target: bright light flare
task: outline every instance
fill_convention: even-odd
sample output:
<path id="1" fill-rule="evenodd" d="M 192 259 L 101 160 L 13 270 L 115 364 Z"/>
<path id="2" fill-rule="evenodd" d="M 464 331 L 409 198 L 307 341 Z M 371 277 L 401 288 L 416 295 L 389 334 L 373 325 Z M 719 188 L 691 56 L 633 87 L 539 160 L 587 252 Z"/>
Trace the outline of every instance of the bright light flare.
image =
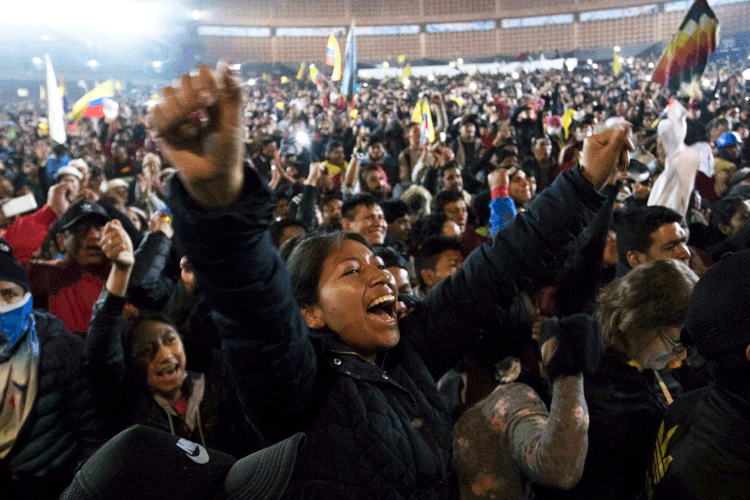
<path id="1" fill-rule="evenodd" d="M 98 61 L 91 59 L 93 60 L 88 61 L 87 65 L 93 69 L 97 68 L 99 65 Z"/>
<path id="2" fill-rule="evenodd" d="M 162 66 L 162 62 L 160 61 L 153 61 L 153 63 L 152 64 L 155 69 L 160 69 Z"/>
<path id="3" fill-rule="evenodd" d="M 653 62 L 650 62 L 648 65 L 649 68 L 654 68 L 654 66 L 655 66 Z"/>
<path id="4" fill-rule="evenodd" d="M 303 131 L 302 131 L 295 133 L 295 141 L 303 147 L 308 147 L 311 143 L 311 139 L 309 134 Z"/>
<path id="5" fill-rule="evenodd" d="M 3 22 L 10 24 L 41 26 L 62 30 L 98 31 L 113 35 L 124 35 L 136 32 L 149 32 L 157 28 L 158 5 L 125 0 L 117 5 L 117 11 L 116 16 L 102 16 L 102 3 L 97 0 L 76 0 L 74 9 L 69 3 L 61 2 L 57 0 L 36 0 L 33 4 L 33 14 L 30 15 L 29 4 L 22 2 L 8 2 L 3 7 Z M 48 35 L 43 35 L 42 40 L 49 40 Z"/>
<path id="6" fill-rule="evenodd" d="M 435 81 L 435 76 L 433 74 L 429 74 L 431 75 L 428 75 L 427 79 L 431 82 Z"/>
<path id="7" fill-rule="evenodd" d="M 743 70 L 742 74 L 744 79 L 747 81 L 748 80 L 750 80 L 750 68 L 746 68 L 748 69 Z"/>
<path id="8" fill-rule="evenodd" d="M 593 64 L 593 60 L 592 59 L 588 59 L 587 62 L 587 64 L 591 65 Z"/>
<path id="9" fill-rule="evenodd" d="M 514 71 L 511 75 L 513 79 L 518 79 L 520 75 L 519 74 L 519 73 Z"/>
<path id="10" fill-rule="evenodd" d="M 241 64 L 231 64 L 227 66 L 229 67 L 228 68 L 233 71 L 239 71 L 241 68 Z"/>
<path id="11" fill-rule="evenodd" d="M 389 63 L 386 61 L 383 62 L 383 67 L 385 68 L 389 68 Z"/>
<path id="12" fill-rule="evenodd" d="M 457 61 L 459 65 L 465 64 L 464 63 L 464 62 L 463 58 L 458 58 Z"/>
<path id="13" fill-rule="evenodd" d="M 475 82 L 471 82 L 469 86 L 470 90 L 475 91 L 477 90 L 477 84 Z"/>
<path id="14" fill-rule="evenodd" d="M 593 65 L 592 63 L 592 68 L 594 69 L 598 69 L 598 64 L 594 63 Z"/>
<path id="15" fill-rule="evenodd" d="M 35 65 L 41 65 L 42 63 L 42 62 L 41 58 L 37 57 L 34 57 L 32 60 Z"/>
<path id="16" fill-rule="evenodd" d="M 200 11 L 196 10 L 195 9 L 192 13 L 192 19 L 197 21 L 198 20 L 199 20 L 201 16 Z"/>
<path id="17" fill-rule="evenodd" d="M 615 46 L 614 49 L 614 51 L 619 52 L 621 49 L 621 47 L 619 46 Z"/>

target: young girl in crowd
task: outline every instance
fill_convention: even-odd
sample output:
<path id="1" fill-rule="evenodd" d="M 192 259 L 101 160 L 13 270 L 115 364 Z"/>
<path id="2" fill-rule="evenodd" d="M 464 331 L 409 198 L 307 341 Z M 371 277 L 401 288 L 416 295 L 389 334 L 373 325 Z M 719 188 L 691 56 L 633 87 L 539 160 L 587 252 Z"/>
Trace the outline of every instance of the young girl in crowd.
<path id="1" fill-rule="evenodd" d="M 123 323 L 123 314 L 131 272 L 135 261 L 132 243 L 118 220 L 105 225 L 101 240 L 102 249 L 113 264 L 105 287 L 95 305 L 84 349 L 86 365 L 92 376 L 98 406 L 106 420 L 113 435 L 131 425 L 141 424 L 156 428 L 237 457 L 244 456 L 260 447 L 259 437 L 245 421 L 229 372 L 217 359 L 208 373 L 196 373 L 188 370 L 183 340 L 169 317 L 155 312 L 142 312 L 127 323 Z"/>

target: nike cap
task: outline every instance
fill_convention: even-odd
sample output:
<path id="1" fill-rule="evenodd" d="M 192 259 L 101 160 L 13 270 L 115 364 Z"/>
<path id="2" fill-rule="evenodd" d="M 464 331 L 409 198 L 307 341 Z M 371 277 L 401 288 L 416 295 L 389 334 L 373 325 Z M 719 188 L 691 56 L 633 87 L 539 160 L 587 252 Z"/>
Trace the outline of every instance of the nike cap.
<path id="1" fill-rule="evenodd" d="M 163 500 L 168 497 L 183 500 L 272 500 L 281 498 L 286 488 L 294 466 L 297 452 L 304 442 L 304 433 L 299 433 L 271 446 L 238 460 L 227 454 L 206 448 L 198 444 L 146 426 L 138 425 L 129 428 L 114 437 L 95 453 L 76 474 L 72 483 L 61 496 L 59 500 Z"/>

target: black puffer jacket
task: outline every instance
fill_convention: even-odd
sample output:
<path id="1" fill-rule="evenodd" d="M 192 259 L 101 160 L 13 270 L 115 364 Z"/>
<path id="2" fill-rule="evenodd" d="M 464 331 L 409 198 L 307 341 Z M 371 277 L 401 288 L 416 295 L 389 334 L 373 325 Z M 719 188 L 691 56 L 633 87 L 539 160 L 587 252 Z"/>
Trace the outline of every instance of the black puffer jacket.
<path id="1" fill-rule="evenodd" d="M 199 407 L 200 416 L 199 420 L 200 430 L 196 427 L 192 433 L 176 416 L 171 418 L 158 404 L 143 380 L 127 367 L 121 339 L 122 313 L 126 300 L 110 294 L 105 288 L 94 306 L 91 323 L 84 347 L 85 361 L 92 378 L 96 404 L 108 425 L 108 433 L 113 435 L 134 424 L 142 424 L 168 432 L 240 458 L 258 449 L 265 444 L 244 418 L 228 368 L 218 357 L 212 365 L 212 371 L 205 373 L 204 394 Z M 192 393 L 193 385 L 202 375 L 188 371 L 189 376 L 186 381 L 188 393 Z"/>
<path id="2" fill-rule="evenodd" d="M 82 339 L 67 332 L 61 320 L 50 314 L 35 309 L 34 314 L 40 346 L 40 352 L 37 393 L 34 405 L 10 453 L 4 460 L 0 460 L 0 496 L 3 500 L 26 499 L 57 499 L 65 487 L 69 484 L 78 465 L 94 453 L 105 440 L 104 425 L 96 412 L 89 384 L 81 370 L 82 352 Z"/>
<path id="3" fill-rule="evenodd" d="M 400 321 L 401 343 L 386 353 L 379 366 L 364 361 L 336 340 L 330 332 L 309 332 L 293 297 L 287 271 L 274 250 L 267 230 L 271 195 L 253 171 L 246 171 L 245 192 L 240 202 L 226 210 L 208 212 L 193 203 L 178 180 L 173 180 L 169 200 L 177 233 L 194 268 L 199 284 L 214 307 L 214 316 L 222 332 L 224 349 L 235 373 L 246 414 L 269 437 L 276 440 L 301 430 L 307 434 L 307 444 L 298 455 L 287 498 L 401 499 L 406 498 L 455 498 L 457 489 L 451 462 L 452 431 L 449 415 L 434 382 L 466 353 L 484 334 L 503 335 L 496 331 L 497 308 L 507 308 L 516 294 L 515 279 L 522 275 L 537 276 L 583 228 L 604 201 L 577 169 L 564 174 L 522 214 L 464 261 L 464 268 L 435 288 L 425 299 L 423 305 Z"/>

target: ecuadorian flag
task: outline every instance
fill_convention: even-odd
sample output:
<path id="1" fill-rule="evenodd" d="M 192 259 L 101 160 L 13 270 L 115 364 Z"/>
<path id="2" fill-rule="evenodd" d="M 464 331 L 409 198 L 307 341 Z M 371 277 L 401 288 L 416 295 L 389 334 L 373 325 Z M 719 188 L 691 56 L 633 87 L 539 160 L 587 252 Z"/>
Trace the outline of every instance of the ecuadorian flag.
<path id="1" fill-rule="evenodd" d="M 69 116 L 73 122 L 78 123 L 83 117 L 97 117 L 102 118 L 105 116 L 104 111 L 104 105 L 106 100 L 111 100 L 114 95 L 114 83 L 111 79 L 95 87 L 76 102 Z"/>
<path id="2" fill-rule="evenodd" d="M 412 122 L 420 124 L 421 135 L 420 140 L 420 146 L 424 146 L 435 141 L 435 134 L 429 104 L 426 98 L 425 99 L 418 101 L 412 115 Z"/>
<path id="3" fill-rule="evenodd" d="M 685 89 L 694 88 L 703 74 L 708 58 L 715 50 L 718 43 L 719 33 L 719 21 L 706 0 L 695 0 L 692 6 L 677 31 L 663 51 L 661 58 L 652 76 L 652 81 L 657 82 L 674 93 L 678 92 L 681 88 Z"/>
<path id="4" fill-rule="evenodd" d="M 333 66 L 332 81 L 337 81 L 341 80 L 342 74 L 342 59 L 339 45 L 334 35 L 331 34 L 328 40 L 326 53 L 325 64 L 329 66 Z"/>

